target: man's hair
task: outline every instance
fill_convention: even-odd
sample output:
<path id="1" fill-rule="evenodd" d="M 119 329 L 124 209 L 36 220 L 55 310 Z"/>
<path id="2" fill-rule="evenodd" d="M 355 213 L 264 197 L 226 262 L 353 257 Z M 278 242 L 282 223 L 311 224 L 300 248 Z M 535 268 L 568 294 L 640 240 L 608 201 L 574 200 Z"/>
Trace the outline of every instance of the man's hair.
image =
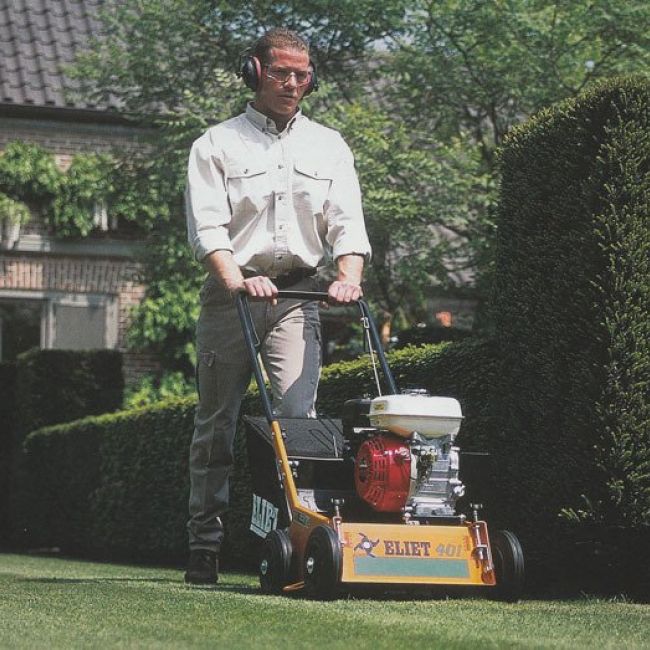
<path id="1" fill-rule="evenodd" d="M 257 40 L 252 49 L 252 55 L 256 57 L 262 65 L 270 63 L 270 50 L 274 48 L 288 50 L 295 50 L 304 52 L 309 56 L 309 46 L 306 40 L 293 30 L 279 27 L 280 28 L 272 28 Z"/>

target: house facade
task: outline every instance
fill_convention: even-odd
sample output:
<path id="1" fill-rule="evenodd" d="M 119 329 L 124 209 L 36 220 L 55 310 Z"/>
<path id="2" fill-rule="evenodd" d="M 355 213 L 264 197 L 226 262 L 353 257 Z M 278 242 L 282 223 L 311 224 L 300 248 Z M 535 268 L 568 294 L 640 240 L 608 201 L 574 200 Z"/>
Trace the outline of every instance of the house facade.
<path id="1" fill-rule="evenodd" d="M 94 208 L 94 229 L 87 237 L 61 238 L 33 208 L 31 219 L 11 234 L 5 222 L 0 247 L 0 360 L 7 360 L 32 347 L 76 349 L 111 348 L 124 351 L 125 379 L 128 383 L 157 366 L 154 356 L 143 352 L 126 351 L 126 336 L 131 310 L 142 300 L 145 290 L 138 254 L 144 244 L 132 230 L 123 233 L 106 206 L 99 201 Z M 75 154 L 123 152 L 142 146 L 143 130 L 129 123 L 114 105 L 94 105 L 75 97 L 75 82 L 65 74 L 65 68 L 98 32 L 99 0 L 9 0 L 0 6 L 0 156 L 12 142 L 33 143 L 53 155 L 59 169 L 66 171 Z"/>

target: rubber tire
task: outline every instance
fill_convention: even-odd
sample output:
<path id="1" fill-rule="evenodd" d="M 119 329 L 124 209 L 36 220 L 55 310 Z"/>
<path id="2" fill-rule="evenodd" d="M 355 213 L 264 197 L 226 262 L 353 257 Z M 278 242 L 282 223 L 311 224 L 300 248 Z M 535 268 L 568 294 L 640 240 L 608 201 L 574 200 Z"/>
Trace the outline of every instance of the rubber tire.
<path id="1" fill-rule="evenodd" d="M 283 587 L 290 583 L 290 578 L 292 551 L 292 546 L 288 533 L 283 530 L 272 530 L 267 535 L 262 546 L 259 565 L 259 574 L 260 586 L 263 593 L 277 595 L 282 593 Z"/>
<path id="2" fill-rule="evenodd" d="M 491 550 L 497 582 L 494 593 L 496 599 L 507 602 L 515 602 L 519 600 L 524 590 L 525 574 L 525 567 L 523 550 L 517 537 L 511 532 L 507 530 L 499 530 L 491 538 Z"/>
<path id="3" fill-rule="evenodd" d="M 334 598 L 339 588 L 342 565 L 342 554 L 339 540 L 335 531 L 328 526 L 318 525 L 311 533 L 308 540 L 303 561 L 303 573 L 306 593 L 311 597 L 321 600 L 328 600 Z"/>

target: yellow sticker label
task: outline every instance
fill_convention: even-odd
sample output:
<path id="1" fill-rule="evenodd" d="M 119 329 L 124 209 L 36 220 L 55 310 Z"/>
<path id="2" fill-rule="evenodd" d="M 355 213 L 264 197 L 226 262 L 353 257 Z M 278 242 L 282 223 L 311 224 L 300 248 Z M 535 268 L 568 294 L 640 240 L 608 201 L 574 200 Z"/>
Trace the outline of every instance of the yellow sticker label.
<path id="1" fill-rule="evenodd" d="M 474 542 L 467 526 L 422 526 L 343 523 L 340 528 L 343 556 L 343 582 L 371 582 L 437 584 L 485 584 L 481 574 L 481 567 L 474 550 Z"/>

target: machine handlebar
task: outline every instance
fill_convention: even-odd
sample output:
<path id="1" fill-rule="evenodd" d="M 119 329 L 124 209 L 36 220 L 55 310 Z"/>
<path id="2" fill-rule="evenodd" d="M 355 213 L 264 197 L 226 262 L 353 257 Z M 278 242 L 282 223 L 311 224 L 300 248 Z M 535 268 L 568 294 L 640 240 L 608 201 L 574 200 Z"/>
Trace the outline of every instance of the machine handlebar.
<path id="1" fill-rule="evenodd" d="M 261 343 L 256 334 L 250 310 L 248 295 L 245 291 L 241 291 L 236 294 L 235 300 L 241 323 L 245 342 L 249 353 L 250 360 L 259 389 L 265 414 L 269 423 L 274 419 L 271 403 L 265 389 L 264 379 L 258 358 L 258 353 L 261 347 Z M 394 378 L 386 360 L 376 327 L 367 305 L 364 300 L 360 299 L 352 302 L 358 306 L 368 338 L 369 347 L 377 356 L 387 384 L 389 394 L 397 394 L 398 390 Z M 277 297 L 280 298 L 312 301 L 327 301 L 329 297 L 328 293 L 322 292 L 279 290 Z"/>

